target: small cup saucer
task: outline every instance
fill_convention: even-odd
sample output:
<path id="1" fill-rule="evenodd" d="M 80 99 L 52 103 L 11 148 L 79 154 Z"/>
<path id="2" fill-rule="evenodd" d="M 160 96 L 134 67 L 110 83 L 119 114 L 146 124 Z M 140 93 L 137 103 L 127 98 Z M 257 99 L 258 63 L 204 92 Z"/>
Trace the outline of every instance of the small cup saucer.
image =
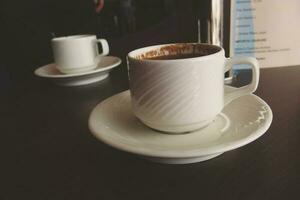
<path id="1" fill-rule="evenodd" d="M 34 71 L 35 75 L 52 80 L 55 83 L 59 85 L 70 86 L 76 86 L 89 84 L 97 82 L 102 80 L 108 77 L 109 76 L 109 72 L 115 67 L 121 64 L 121 59 L 117 57 L 111 56 L 106 56 L 102 57 L 96 68 L 92 70 L 74 74 L 64 74 L 60 72 L 57 68 L 55 63 L 48 64 L 44 66 L 40 67 Z"/>
<path id="2" fill-rule="evenodd" d="M 267 131 L 271 124 L 273 116 L 271 109 L 262 99 L 253 94 L 244 96 L 237 99 L 228 104 L 212 123 L 205 128 L 186 134 L 166 134 L 151 129 L 142 124 L 133 114 L 131 108 L 131 100 L 129 91 L 125 91 L 107 99 L 96 106 L 92 112 L 89 119 L 89 127 L 93 135 L 100 140 L 105 143 L 120 150 L 132 153 L 155 162 L 174 164 L 184 164 L 204 161 L 215 157 L 227 151 L 235 149 L 245 145 L 255 140 L 261 136 Z M 226 85 L 225 90 L 233 90 L 235 89 Z"/>

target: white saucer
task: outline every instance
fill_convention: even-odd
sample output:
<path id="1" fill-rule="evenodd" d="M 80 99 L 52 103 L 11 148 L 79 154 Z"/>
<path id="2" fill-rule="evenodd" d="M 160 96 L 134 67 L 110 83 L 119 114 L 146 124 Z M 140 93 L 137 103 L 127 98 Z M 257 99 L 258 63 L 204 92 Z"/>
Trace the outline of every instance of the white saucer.
<path id="1" fill-rule="evenodd" d="M 54 63 L 49 64 L 41 67 L 35 70 L 35 74 L 40 77 L 51 79 L 53 81 L 57 84 L 67 86 L 76 86 L 89 84 L 97 82 L 102 80 L 108 77 L 110 71 L 115 67 L 121 64 L 121 59 L 117 57 L 109 56 L 104 56 L 98 64 L 96 68 L 92 70 L 74 74 L 63 74 L 56 68 L 56 64 Z"/>
<path id="2" fill-rule="evenodd" d="M 98 104 L 91 113 L 89 120 L 89 127 L 92 133 L 99 139 L 105 143 L 118 149 L 136 154 L 155 162 L 174 164 L 182 164 L 198 162 L 213 158 L 227 151 L 232 150 L 245 145 L 255 140 L 264 134 L 270 126 L 272 119 L 272 112 L 267 103 L 255 95 L 249 95 L 238 98 L 226 106 L 220 115 L 207 127 L 191 133 L 175 135 L 162 133 L 148 128 L 139 121 L 133 114 L 131 110 L 131 100 L 129 91 L 125 91 L 109 98 Z M 226 86 L 226 90 L 235 90 L 232 87 Z"/>

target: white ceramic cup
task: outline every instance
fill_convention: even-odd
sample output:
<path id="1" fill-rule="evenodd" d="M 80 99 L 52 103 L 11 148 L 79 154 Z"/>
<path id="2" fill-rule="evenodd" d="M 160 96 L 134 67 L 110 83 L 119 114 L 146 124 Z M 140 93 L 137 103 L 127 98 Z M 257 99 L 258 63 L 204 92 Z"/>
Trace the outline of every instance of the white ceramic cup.
<path id="1" fill-rule="evenodd" d="M 109 53 L 109 47 L 107 41 L 104 39 L 97 39 L 95 35 L 73 35 L 75 36 L 70 36 L 53 38 L 51 42 L 53 51 L 54 59 L 58 69 L 63 73 L 69 74 L 74 73 L 78 73 L 91 70 L 97 67 L 97 63 L 100 62 L 101 58 Z M 100 43 L 102 47 L 102 52 L 100 55 L 98 49 L 98 43 Z"/>
<path id="2" fill-rule="evenodd" d="M 221 112 L 224 106 L 233 100 L 241 96 L 250 94 L 256 90 L 259 80 L 259 65 L 257 59 L 250 57 L 241 57 L 225 58 L 224 50 L 218 46 L 206 44 L 190 43 L 183 43 L 181 44 L 171 44 L 152 46 L 135 50 L 129 53 L 127 57 L 128 61 L 130 89 L 132 101 L 132 106 L 134 114 L 138 118 L 146 125 L 154 129 L 166 132 L 175 133 L 180 133 L 192 131 L 206 126 L 214 120 L 217 115 Z M 234 64 L 249 64 L 252 68 L 252 82 L 248 85 L 237 89 L 230 93 L 225 93 L 224 88 L 224 73 L 230 69 Z M 204 54 L 204 56 L 180 59 L 154 60 L 149 58 L 164 55 L 190 54 L 194 52 Z"/>

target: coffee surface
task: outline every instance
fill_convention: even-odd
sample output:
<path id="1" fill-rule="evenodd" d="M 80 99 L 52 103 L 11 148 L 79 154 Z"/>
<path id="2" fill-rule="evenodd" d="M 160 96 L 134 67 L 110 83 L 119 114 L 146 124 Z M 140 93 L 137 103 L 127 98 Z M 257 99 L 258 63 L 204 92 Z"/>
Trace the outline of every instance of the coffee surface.
<path id="1" fill-rule="evenodd" d="M 207 55 L 208 54 L 195 53 L 191 53 L 193 54 L 183 54 L 167 55 L 163 55 L 157 56 L 146 58 L 143 59 L 156 60 L 165 60 L 180 59 L 190 58 L 199 57 Z"/>
<path id="2" fill-rule="evenodd" d="M 195 43 L 178 43 L 176 44 L 164 45 L 156 49 L 151 50 L 134 56 L 136 59 L 145 60 L 168 60 L 177 59 L 192 58 L 210 55 L 218 52 L 221 51 L 221 48 L 217 46 L 205 44 Z"/>

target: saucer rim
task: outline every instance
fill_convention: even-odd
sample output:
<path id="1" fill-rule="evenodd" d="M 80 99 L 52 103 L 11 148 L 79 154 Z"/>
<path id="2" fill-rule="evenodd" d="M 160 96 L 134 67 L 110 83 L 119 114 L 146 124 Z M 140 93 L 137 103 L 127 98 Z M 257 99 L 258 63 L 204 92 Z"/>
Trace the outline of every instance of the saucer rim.
<path id="1" fill-rule="evenodd" d="M 116 67 L 122 63 L 122 61 L 119 57 L 113 56 L 103 56 L 103 58 L 111 58 L 116 59 L 116 63 L 115 61 L 113 64 L 103 67 L 96 69 L 98 68 L 93 69 L 93 70 L 80 73 L 68 74 L 48 75 L 50 74 L 43 73 L 39 72 L 44 68 L 48 68 L 57 65 L 54 63 L 50 63 L 42 66 L 36 69 L 35 68 L 34 74 L 37 76 L 45 78 L 67 78 L 78 77 L 87 75 L 94 74 L 101 72 L 107 71 L 111 69 Z M 100 61 L 101 63 L 101 60 Z"/>
<path id="2" fill-rule="evenodd" d="M 127 144 L 120 143 L 113 140 L 109 139 L 102 134 L 98 134 L 94 129 L 92 125 L 92 118 L 94 114 L 98 109 L 104 101 L 106 101 L 115 96 L 121 95 L 123 93 L 129 92 L 129 90 L 124 91 L 114 95 L 97 104 L 93 109 L 89 117 L 88 122 L 88 126 L 90 131 L 93 135 L 95 137 L 99 140 L 106 144 L 119 150 L 131 153 L 142 156 L 150 157 L 169 158 L 192 158 L 210 155 L 221 153 L 236 149 L 240 147 L 244 146 L 254 141 L 260 137 L 265 134 L 271 125 L 273 118 L 273 113 L 269 105 L 263 100 L 255 94 L 251 94 L 247 95 L 253 97 L 257 101 L 258 101 L 267 107 L 269 117 L 265 120 L 264 125 L 258 129 L 254 131 L 249 135 L 240 139 L 234 141 L 222 143 L 220 144 L 202 148 L 183 151 L 181 150 L 173 151 L 175 150 L 166 151 L 162 151 L 153 149 L 141 148 L 136 148 L 135 146 L 131 146 Z M 224 86 L 226 87 L 234 89 L 234 87 L 228 86 Z"/>

